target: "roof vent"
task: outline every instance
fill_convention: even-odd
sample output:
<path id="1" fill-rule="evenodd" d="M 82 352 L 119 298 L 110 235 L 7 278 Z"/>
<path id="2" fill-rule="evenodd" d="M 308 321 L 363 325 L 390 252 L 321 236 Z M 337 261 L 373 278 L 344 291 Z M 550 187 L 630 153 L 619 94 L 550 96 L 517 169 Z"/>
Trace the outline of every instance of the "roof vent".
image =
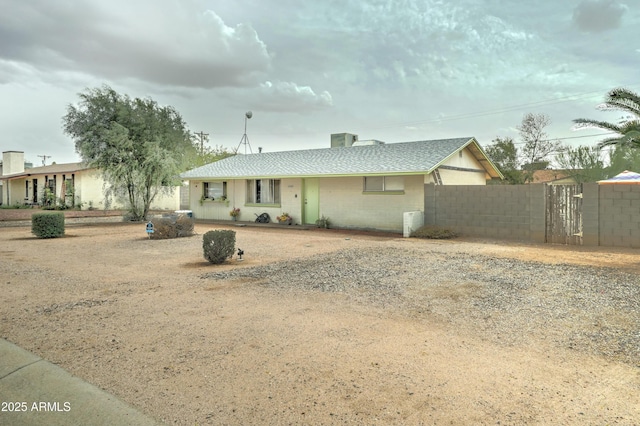
<path id="1" fill-rule="evenodd" d="M 360 140 L 362 141 L 357 141 L 353 143 L 353 146 L 360 146 L 379 145 L 383 145 L 386 143 L 385 142 L 378 140 Z"/>

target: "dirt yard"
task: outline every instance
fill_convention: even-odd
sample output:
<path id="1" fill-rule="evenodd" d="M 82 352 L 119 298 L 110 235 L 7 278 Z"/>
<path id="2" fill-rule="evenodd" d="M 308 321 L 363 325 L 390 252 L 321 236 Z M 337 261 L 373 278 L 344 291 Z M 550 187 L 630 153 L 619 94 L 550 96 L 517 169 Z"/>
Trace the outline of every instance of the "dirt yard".
<path id="1" fill-rule="evenodd" d="M 143 224 L 113 224 L 69 226 L 63 238 L 44 240 L 33 238 L 28 227 L 0 227 L 0 336 L 63 367 L 75 375 L 114 394 L 162 423 L 184 425 L 207 424 L 380 424 L 616 424 L 640 424 L 640 374 L 639 251 L 538 246 L 471 240 L 437 241 L 403 239 L 398 236 L 315 229 L 235 227 L 237 244 L 246 254 L 215 267 L 202 257 L 202 233 L 221 226 L 197 224 L 195 237 L 170 240 L 147 240 Z"/>

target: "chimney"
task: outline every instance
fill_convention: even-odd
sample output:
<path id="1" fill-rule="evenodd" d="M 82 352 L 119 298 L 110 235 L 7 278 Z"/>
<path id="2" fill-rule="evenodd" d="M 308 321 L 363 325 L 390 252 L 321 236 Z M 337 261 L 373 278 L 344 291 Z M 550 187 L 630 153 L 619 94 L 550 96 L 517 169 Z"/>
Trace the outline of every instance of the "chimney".
<path id="1" fill-rule="evenodd" d="M 2 153 L 3 162 L 2 173 L 3 176 L 13 174 L 20 173 L 24 172 L 24 152 L 20 151 L 6 151 Z"/>

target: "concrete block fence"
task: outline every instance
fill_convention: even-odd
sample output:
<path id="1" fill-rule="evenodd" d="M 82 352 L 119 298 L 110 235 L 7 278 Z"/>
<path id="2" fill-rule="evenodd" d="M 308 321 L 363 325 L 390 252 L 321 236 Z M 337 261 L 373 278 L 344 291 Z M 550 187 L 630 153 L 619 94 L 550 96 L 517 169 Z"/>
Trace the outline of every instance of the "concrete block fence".
<path id="1" fill-rule="evenodd" d="M 521 185 L 449 186 L 426 184 L 424 206 L 425 224 L 449 227 L 466 236 L 496 238 L 541 243 L 546 243 L 547 222 L 546 184 Z M 640 247 L 640 185 L 629 184 L 599 185 L 595 183 L 582 184 L 582 245 L 594 246 Z"/>

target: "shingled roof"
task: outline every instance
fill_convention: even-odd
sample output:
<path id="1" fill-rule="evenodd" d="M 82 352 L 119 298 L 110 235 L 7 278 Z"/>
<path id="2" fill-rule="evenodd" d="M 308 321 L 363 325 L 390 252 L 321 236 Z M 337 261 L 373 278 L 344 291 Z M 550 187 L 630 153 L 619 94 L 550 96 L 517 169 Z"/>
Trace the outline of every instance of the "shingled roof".
<path id="1" fill-rule="evenodd" d="M 91 169 L 87 165 L 81 162 L 77 162 L 75 163 L 67 163 L 55 164 L 30 168 L 18 173 L 8 175 L 0 176 L 1 179 L 6 179 L 8 180 L 42 174 L 53 174 L 72 173 L 84 170 Z"/>
<path id="2" fill-rule="evenodd" d="M 474 137 L 384 144 L 304 150 L 237 155 L 182 173 L 182 179 L 210 179 L 273 178 L 327 176 L 369 175 L 430 173 L 452 155 L 468 146 L 474 155 L 492 177 L 500 177 L 499 173 L 488 159 Z"/>

